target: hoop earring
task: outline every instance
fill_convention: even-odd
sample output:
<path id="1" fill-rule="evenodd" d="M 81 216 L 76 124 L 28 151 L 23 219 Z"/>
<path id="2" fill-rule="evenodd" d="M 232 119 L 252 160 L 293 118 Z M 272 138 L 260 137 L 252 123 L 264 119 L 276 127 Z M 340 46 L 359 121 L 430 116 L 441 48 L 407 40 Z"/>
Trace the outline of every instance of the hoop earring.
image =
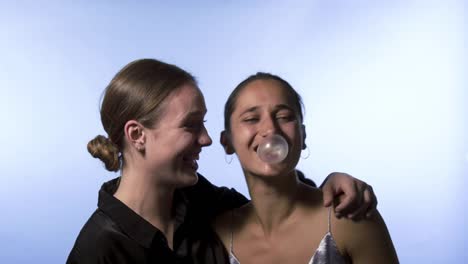
<path id="1" fill-rule="evenodd" d="M 304 158 L 302 155 L 302 151 L 301 154 L 301 158 L 303 159 L 307 159 L 310 155 L 310 150 L 306 145 L 307 153 L 307 154 Z"/>
<path id="2" fill-rule="evenodd" d="M 225 153 L 224 157 L 225 161 L 227 164 L 231 164 L 231 163 L 233 159 L 232 155 L 229 155 L 230 159 L 227 158 L 228 155 Z"/>

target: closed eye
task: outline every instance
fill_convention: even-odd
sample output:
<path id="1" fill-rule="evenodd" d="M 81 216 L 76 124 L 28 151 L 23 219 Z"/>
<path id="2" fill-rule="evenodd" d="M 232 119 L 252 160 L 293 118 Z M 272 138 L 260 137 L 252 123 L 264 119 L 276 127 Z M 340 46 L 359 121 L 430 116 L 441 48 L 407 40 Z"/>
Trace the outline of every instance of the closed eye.
<path id="1" fill-rule="evenodd" d="M 242 120 L 243 122 L 248 123 L 255 123 L 259 121 L 259 118 L 253 117 L 249 118 L 246 118 Z"/>
<path id="2" fill-rule="evenodd" d="M 184 125 L 183 127 L 188 130 L 191 131 L 200 131 L 205 125 L 203 124 L 207 121 L 206 120 L 202 120 L 202 122 L 189 122 L 185 124 Z"/>
<path id="3" fill-rule="evenodd" d="M 281 116 L 277 116 L 276 119 L 282 122 L 286 122 L 293 121 L 296 119 L 294 115 L 279 115 Z"/>

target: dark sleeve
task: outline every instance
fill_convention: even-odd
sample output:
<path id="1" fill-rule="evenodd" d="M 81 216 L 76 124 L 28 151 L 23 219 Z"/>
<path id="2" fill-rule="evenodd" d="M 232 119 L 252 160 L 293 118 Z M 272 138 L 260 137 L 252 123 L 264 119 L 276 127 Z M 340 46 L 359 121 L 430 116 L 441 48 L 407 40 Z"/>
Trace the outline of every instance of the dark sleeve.
<path id="1" fill-rule="evenodd" d="M 306 178 L 304 174 L 299 170 L 296 170 L 297 175 L 299 180 L 304 183 L 308 185 L 313 187 L 317 187 L 317 186 L 314 181 L 313 181 L 310 179 Z"/>
<path id="2" fill-rule="evenodd" d="M 81 230 L 69 255 L 66 262 L 68 264 L 119 264 L 142 263 L 146 263 L 145 259 L 147 258 L 144 252 L 136 242 L 117 230 L 112 228 L 114 226 L 110 224 L 108 217 L 98 209 L 90 218 Z"/>
<path id="3" fill-rule="evenodd" d="M 109 234 L 108 236 L 99 238 L 95 241 L 87 241 L 94 246 L 84 245 L 82 241 L 80 245 L 75 245 L 70 254 L 67 260 L 66 264 L 120 264 L 143 263 L 147 263 L 148 256 L 145 255 L 143 250 L 139 248 L 140 246 L 133 241 L 118 234 Z M 151 253 L 156 255 L 160 252 L 155 251 Z M 165 258 L 159 257 L 163 259 Z"/>
<path id="4" fill-rule="evenodd" d="M 216 186 L 210 182 L 203 176 L 199 174 L 199 179 L 196 185 L 188 188 L 190 203 L 194 206 L 200 207 L 200 211 L 206 213 L 208 218 L 212 218 L 217 215 L 221 213 L 230 209 L 237 208 L 247 203 L 249 200 L 244 196 L 238 192 L 234 188 L 220 187 Z"/>

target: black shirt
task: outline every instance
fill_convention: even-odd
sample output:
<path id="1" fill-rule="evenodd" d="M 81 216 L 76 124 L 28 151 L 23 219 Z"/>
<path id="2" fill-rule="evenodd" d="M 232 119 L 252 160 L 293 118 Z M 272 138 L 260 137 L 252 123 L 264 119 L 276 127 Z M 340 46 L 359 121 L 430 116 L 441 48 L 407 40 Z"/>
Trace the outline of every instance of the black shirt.
<path id="1" fill-rule="evenodd" d="M 196 185 L 175 191 L 174 198 L 175 230 L 174 234 L 173 251 L 168 246 L 167 241 L 163 233 L 113 196 L 118 186 L 119 177 L 103 184 L 99 192 L 98 208 L 91 216 L 80 232 L 67 260 L 67 264 L 78 263 L 92 264 L 97 263 L 199 263 L 213 263 L 211 260 L 224 258 L 225 251 L 222 244 L 216 236 L 210 225 L 211 220 L 218 214 L 226 210 L 238 207 L 249 201 L 233 189 L 229 189 L 225 187 L 216 187 L 199 174 L 199 179 Z"/>

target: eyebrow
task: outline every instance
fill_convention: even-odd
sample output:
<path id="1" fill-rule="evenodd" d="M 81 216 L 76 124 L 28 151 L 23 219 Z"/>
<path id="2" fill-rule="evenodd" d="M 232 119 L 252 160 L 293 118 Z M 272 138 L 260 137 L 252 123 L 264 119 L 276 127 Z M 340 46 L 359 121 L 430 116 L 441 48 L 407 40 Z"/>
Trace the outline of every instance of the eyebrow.
<path id="1" fill-rule="evenodd" d="M 294 109 L 290 106 L 285 104 L 281 104 L 276 106 L 273 108 L 277 111 L 282 110 L 284 109 L 289 110 L 294 112 Z"/>
<path id="2" fill-rule="evenodd" d="M 240 116 L 244 115 L 245 113 L 254 112 L 259 108 L 258 106 L 255 106 L 251 107 L 247 109 L 240 114 Z"/>
<path id="3" fill-rule="evenodd" d="M 294 110 L 291 106 L 284 104 L 279 104 L 274 107 L 274 111 L 279 111 L 284 109 L 289 110 L 294 112 Z M 254 112 L 258 110 L 259 107 L 258 106 L 254 106 L 247 109 L 240 114 L 240 116 L 244 115 L 246 113 Z"/>

